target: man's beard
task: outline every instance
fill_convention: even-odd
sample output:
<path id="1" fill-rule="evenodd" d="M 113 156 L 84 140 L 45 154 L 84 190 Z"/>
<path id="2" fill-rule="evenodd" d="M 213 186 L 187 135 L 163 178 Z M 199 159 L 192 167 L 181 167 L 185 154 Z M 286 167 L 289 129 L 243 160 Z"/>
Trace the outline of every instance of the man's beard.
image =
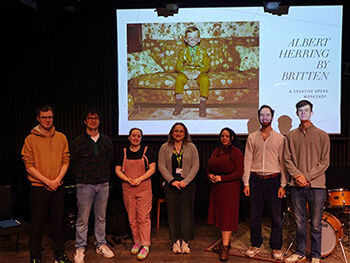
<path id="1" fill-rule="evenodd" d="M 270 121 L 267 122 L 267 121 L 264 122 L 260 121 L 260 124 L 264 127 L 270 126 L 272 122 L 272 120 Z"/>

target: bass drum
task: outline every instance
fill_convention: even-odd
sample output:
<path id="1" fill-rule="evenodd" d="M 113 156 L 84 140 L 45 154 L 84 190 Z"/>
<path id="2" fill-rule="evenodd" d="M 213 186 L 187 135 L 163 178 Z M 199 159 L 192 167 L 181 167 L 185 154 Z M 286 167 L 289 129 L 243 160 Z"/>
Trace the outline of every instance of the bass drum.
<path id="1" fill-rule="evenodd" d="M 326 257 L 332 253 L 338 244 L 340 239 L 343 237 L 343 230 L 341 222 L 333 215 L 327 212 L 323 212 L 322 221 L 321 220 L 322 230 L 321 253 L 322 258 Z M 310 222 L 308 225 L 307 245 L 307 249 L 306 249 L 308 253 L 311 253 L 311 239 Z"/>

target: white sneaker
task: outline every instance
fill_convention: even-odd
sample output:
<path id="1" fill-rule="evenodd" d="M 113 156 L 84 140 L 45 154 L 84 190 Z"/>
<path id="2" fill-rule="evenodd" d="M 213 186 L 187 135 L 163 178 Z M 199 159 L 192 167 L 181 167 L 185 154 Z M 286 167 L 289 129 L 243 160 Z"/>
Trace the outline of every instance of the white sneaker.
<path id="1" fill-rule="evenodd" d="M 185 254 L 190 254 L 190 250 L 189 245 L 187 242 L 183 241 L 182 240 L 181 247 L 181 252 Z"/>
<path id="2" fill-rule="evenodd" d="M 96 253 L 103 255 L 106 258 L 111 258 L 115 256 L 113 252 L 106 244 L 104 244 L 100 245 L 100 246 L 96 248 Z"/>
<path id="3" fill-rule="evenodd" d="M 311 263 L 320 263 L 321 261 L 321 259 L 319 258 L 312 258 L 312 259 Z"/>
<path id="4" fill-rule="evenodd" d="M 74 263 L 84 263 L 84 259 L 85 255 L 84 253 L 85 249 L 78 249 L 75 251 L 74 258 Z"/>
<path id="5" fill-rule="evenodd" d="M 274 259 L 278 261 L 283 261 L 283 255 L 281 251 L 282 250 L 279 250 L 275 249 L 277 250 L 272 250 L 272 254 Z"/>
<path id="6" fill-rule="evenodd" d="M 307 260 L 306 256 L 302 256 L 297 254 L 292 254 L 292 255 L 285 259 L 284 262 L 289 263 L 303 262 Z"/>
<path id="7" fill-rule="evenodd" d="M 173 243 L 172 247 L 172 251 L 177 254 L 180 253 L 182 253 L 181 245 L 180 240 L 177 240 L 177 241 Z"/>
<path id="8" fill-rule="evenodd" d="M 252 257 L 256 256 L 261 250 L 261 247 L 250 246 L 246 252 L 245 251 L 245 256 Z"/>

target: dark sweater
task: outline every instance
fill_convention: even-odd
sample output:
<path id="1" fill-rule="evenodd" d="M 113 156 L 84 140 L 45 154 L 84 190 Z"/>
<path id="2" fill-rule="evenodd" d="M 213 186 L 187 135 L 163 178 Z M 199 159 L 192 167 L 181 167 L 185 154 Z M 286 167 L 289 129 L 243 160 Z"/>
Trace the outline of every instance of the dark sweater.
<path id="1" fill-rule="evenodd" d="M 100 132 L 100 136 L 97 141 L 98 142 L 93 141 L 89 135 L 85 133 L 81 135 L 73 140 L 70 147 L 71 159 L 71 169 L 72 173 L 76 176 L 76 183 L 87 184 L 94 184 L 103 183 L 109 181 L 110 177 L 110 166 L 113 160 L 113 145 L 111 139 L 105 135 Z"/>

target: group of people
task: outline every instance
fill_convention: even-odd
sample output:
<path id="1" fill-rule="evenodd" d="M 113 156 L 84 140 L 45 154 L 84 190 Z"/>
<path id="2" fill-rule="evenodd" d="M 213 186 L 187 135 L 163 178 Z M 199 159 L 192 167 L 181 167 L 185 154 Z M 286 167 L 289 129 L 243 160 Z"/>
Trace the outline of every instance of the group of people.
<path id="1" fill-rule="evenodd" d="M 250 240 L 251 244 L 244 254 L 249 257 L 255 257 L 261 252 L 263 240 L 262 235 L 262 220 L 263 212 L 266 211 L 271 220 L 271 231 L 269 243 L 273 258 L 278 261 L 284 261 L 289 263 L 306 261 L 307 222 L 310 216 L 311 252 L 312 263 L 320 262 L 321 254 L 322 214 L 326 196 L 325 185 L 325 172 L 329 165 L 330 142 L 327 133 L 315 127 L 311 122 L 310 118 L 313 113 L 313 104 L 305 99 L 296 103 L 296 113 L 300 120 L 300 125 L 285 136 L 274 131 L 271 126 L 275 112 L 269 105 L 262 105 L 258 111 L 259 129 L 248 136 L 244 151 L 235 134 L 230 128 L 224 128 L 220 134 L 220 146 L 214 150 L 208 162 L 208 176 L 212 183 L 208 216 L 208 223 L 213 224 L 221 229 L 222 241 L 218 250 L 220 261 L 227 261 L 229 254 L 231 233 L 238 230 L 238 212 L 240 192 L 240 181 L 243 180 L 243 191 L 245 195 L 250 197 Z M 282 245 L 282 198 L 286 195 L 286 185 L 289 185 L 290 196 L 292 201 L 297 228 L 296 241 L 296 252 L 290 256 L 284 259 L 281 251 Z"/>
<path id="2" fill-rule="evenodd" d="M 70 262 L 64 250 L 63 224 L 64 196 L 63 179 L 69 167 L 75 176 L 77 187 L 77 206 L 78 212 L 76 224 L 76 238 L 74 262 L 84 262 L 84 253 L 87 243 L 88 224 L 92 205 L 94 210 L 94 225 L 96 253 L 101 254 L 108 259 L 114 257 L 113 251 L 107 246 L 105 229 L 106 225 L 106 210 L 109 194 L 110 167 L 113 162 L 113 145 L 111 139 L 99 131 L 100 115 L 96 110 L 90 110 L 84 113 L 83 120 L 85 127 L 84 133 L 73 140 L 69 147 L 67 139 L 65 135 L 57 131 L 53 125 L 54 111 L 50 106 L 43 106 L 37 109 L 36 118 L 39 124 L 31 130 L 31 134 L 26 137 L 22 150 L 22 157 L 28 174 L 28 178 L 31 183 L 30 192 L 31 228 L 29 239 L 31 263 L 40 263 L 42 248 L 41 239 L 47 213 L 50 217 L 50 227 L 53 244 L 55 263 L 65 263 Z"/>
<path id="3" fill-rule="evenodd" d="M 330 143 L 328 134 L 314 126 L 310 119 L 313 113 L 313 104 L 307 100 L 301 100 L 296 105 L 296 113 L 300 121 L 299 127 L 291 131 L 285 137 L 272 129 L 271 124 L 275 111 L 268 105 L 261 106 L 258 112 L 258 116 L 261 128 L 257 131 L 249 135 L 246 144 L 244 158 L 243 191 L 246 196 L 250 196 L 251 213 L 250 218 L 251 245 L 244 255 L 254 257 L 260 252 L 262 244 L 261 225 L 261 219 L 265 207 L 271 219 L 271 231 L 269 244 L 272 250 L 273 259 L 288 263 L 303 262 L 307 260 L 306 255 L 307 225 L 310 217 L 310 226 L 311 244 L 310 255 L 313 263 L 319 263 L 321 258 L 322 215 L 326 197 L 325 172 L 329 165 Z M 282 198 L 285 194 L 288 184 L 296 223 L 296 249 L 295 253 L 284 259 L 281 251 L 282 243 Z"/>
<path id="4" fill-rule="evenodd" d="M 39 124 L 31 130 L 31 134 L 26 137 L 22 150 L 22 156 L 31 185 L 30 192 L 31 227 L 30 238 L 30 254 L 32 263 L 41 263 L 41 247 L 42 234 L 47 214 L 50 214 L 50 229 L 52 234 L 55 263 L 65 263 L 70 262 L 64 250 L 63 225 L 64 198 L 63 179 L 69 167 L 75 176 L 77 191 L 77 204 L 76 237 L 74 259 L 74 263 L 84 263 L 91 210 L 93 207 L 94 219 L 94 229 L 96 253 L 108 258 L 115 257 L 114 253 L 107 244 L 106 237 L 106 212 L 110 189 L 109 185 L 111 168 L 114 162 L 113 151 L 113 144 L 110 138 L 99 130 L 101 116 L 99 112 L 93 109 L 88 110 L 83 114 L 84 132 L 69 144 L 65 135 L 57 131 L 53 125 L 54 111 L 50 106 L 43 106 L 37 109 L 36 118 Z M 158 160 L 159 168 L 166 182 L 164 186 L 168 204 L 170 237 L 174 244 L 172 248 L 175 253 L 191 253 L 188 241 L 194 239 L 194 203 L 195 185 L 193 181 L 199 169 L 199 158 L 197 149 L 191 141 L 187 128 L 183 123 L 176 123 L 172 127 L 168 137 L 168 141 L 161 147 Z M 140 260 L 144 260 L 150 252 L 151 234 L 152 187 L 150 178 L 156 171 L 156 156 L 148 146 L 141 145 L 142 135 L 142 129 L 134 128 L 129 131 L 129 146 L 124 148 L 115 165 L 115 173 L 122 181 L 123 198 L 129 221 L 134 243 L 130 252 Z"/>
<path id="5" fill-rule="evenodd" d="M 143 134 L 140 128 L 131 128 L 128 138 L 129 144 L 114 163 L 113 144 L 110 138 L 99 130 L 101 116 L 97 110 L 87 110 L 83 116 L 85 131 L 70 143 L 69 148 L 67 138 L 53 127 L 54 110 L 46 105 L 37 110 L 37 119 L 39 123 L 26 138 L 21 152 L 31 184 L 30 195 L 31 222 L 30 245 L 31 263 L 40 263 L 42 231 L 47 212 L 50 216 L 55 263 L 65 263 L 70 262 L 64 250 L 63 227 L 64 194 L 63 179 L 69 167 L 76 178 L 77 190 L 77 206 L 76 237 L 74 263 L 84 263 L 89 220 L 92 206 L 94 210 L 94 228 L 96 252 L 107 258 L 116 256 L 106 243 L 106 211 L 109 195 L 110 168 L 115 164 L 115 174 L 122 180 L 123 199 L 128 216 L 134 244 L 129 252 L 140 260 L 146 259 L 150 252 L 151 236 L 152 187 L 151 176 L 156 172 L 156 161 L 162 177 L 168 212 L 169 236 L 172 244 L 171 249 L 174 253 L 190 254 L 189 241 L 193 240 L 195 233 L 194 206 L 196 185 L 194 180 L 200 168 L 198 150 L 192 142 L 187 127 L 181 122 L 175 123 L 171 128 L 166 142 L 162 144 L 157 155 L 147 146 L 141 144 Z M 258 118 L 262 128 L 248 136 L 245 148 L 233 130 L 227 127 L 221 130 L 218 145 L 211 154 L 207 166 L 207 175 L 211 185 L 208 214 L 208 223 L 220 228 L 222 240 L 219 250 L 219 261 L 227 261 L 229 256 L 231 233 L 238 231 L 239 219 L 239 206 L 242 180 L 244 194 L 251 197 L 251 216 L 250 221 L 251 245 L 244 255 L 254 257 L 260 252 L 262 244 L 261 223 L 264 207 L 271 218 L 271 228 L 270 245 L 274 259 L 282 261 L 282 200 L 286 192 L 285 187 L 289 185 L 297 226 L 296 253 L 283 260 L 289 263 L 306 261 L 307 216 L 311 217 L 311 255 L 313 263 L 320 262 L 321 252 L 321 223 L 323 208 L 326 196 L 325 187 L 325 171 L 329 164 L 329 152 L 330 144 L 328 135 L 310 122 L 313 106 L 307 99 L 296 103 L 296 112 L 301 122 L 298 128 L 290 132 L 286 137 L 273 130 L 271 125 L 275 111 L 268 105 L 262 105 L 258 111 Z"/>

